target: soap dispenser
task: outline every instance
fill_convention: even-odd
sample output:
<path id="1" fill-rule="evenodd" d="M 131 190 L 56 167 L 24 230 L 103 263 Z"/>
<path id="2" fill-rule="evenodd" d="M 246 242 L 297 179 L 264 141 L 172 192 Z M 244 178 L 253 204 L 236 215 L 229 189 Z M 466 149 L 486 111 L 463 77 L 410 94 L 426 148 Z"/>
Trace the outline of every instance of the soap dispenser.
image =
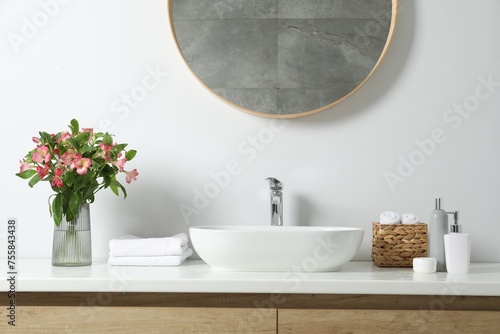
<path id="1" fill-rule="evenodd" d="M 444 246 L 444 241 L 443 237 L 448 231 L 448 216 L 447 212 L 442 209 L 442 198 L 435 198 L 435 208 L 432 212 L 430 218 L 429 225 L 428 252 L 428 256 L 436 259 L 436 270 L 442 272 L 446 271 L 445 253 Z"/>
<path id="2" fill-rule="evenodd" d="M 465 274 L 469 272 L 470 266 L 471 240 L 470 234 L 461 233 L 461 227 L 458 223 L 459 214 L 458 210 L 453 212 L 454 222 L 450 227 L 450 233 L 444 235 L 444 242 L 447 272 L 452 273 Z"/>

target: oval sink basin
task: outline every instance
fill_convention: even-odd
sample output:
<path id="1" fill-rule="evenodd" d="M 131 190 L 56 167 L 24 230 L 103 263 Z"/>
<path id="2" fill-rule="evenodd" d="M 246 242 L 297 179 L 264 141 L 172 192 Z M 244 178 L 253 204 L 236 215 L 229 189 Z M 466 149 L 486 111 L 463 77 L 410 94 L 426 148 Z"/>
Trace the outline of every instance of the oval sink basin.
<path id="1" fill-rule="evenodd" d="M 314 272 L 337 271 L 354 257 L 360 247 L 364 234 L 364 230 L 359 228 L 341 227 L 278 226 L 220 226 L 205 226 L 191 227 L 189 231 L 193 246 L 200 257 L 214 269 L 236 271 L 297 271 Z"/>

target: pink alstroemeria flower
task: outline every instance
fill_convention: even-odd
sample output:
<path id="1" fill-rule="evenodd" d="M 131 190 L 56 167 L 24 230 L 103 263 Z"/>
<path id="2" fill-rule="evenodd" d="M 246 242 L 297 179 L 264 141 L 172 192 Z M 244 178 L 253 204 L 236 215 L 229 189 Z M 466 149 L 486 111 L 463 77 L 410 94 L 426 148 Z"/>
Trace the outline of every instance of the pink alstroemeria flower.
<path id="1" fill-rule="evenodd" d="M 32 160 L 38 163 L 45 163 L 49 162 L 51 157 L 50 158 L 49 148 L 46 146 L 38 146 L 32 156 Z"/>
<path id="2" fill-rule="evenodd" d="M 137 171 L 137 169 L 135 169 L 131 171 L 125 171 L 126 177 L 126 182 L 129 184 L 133 181 L 137 180 L 137 176 L 140 174 Z"/>
<path id="3" fill-rule="evenodd" d="M 122 158 L 124 159 L 120 159 L 116 161 L 112 161 L 111 163 L 117 167 L 118 167 L 119 171 L 122 172 L 125 164 L 127 160 L 126 158 Z"/>
<path id="4" fill-rule="evenodd" d="M 92 160 L 88 158 L 84 158 L 80 156 L 78 156 L 73 162 L 71 165 L 71 169 L 76 169 L 78 175 L 83 175 L 87 173 L 88 169 L 92 164 Z"/>
<path id="5" fill-rule="evenodd" d="M 20 173 L 22 173 L 27 170 L 34 169 L 34 166 L 26 163 L 27 162 L 25 162 L 21 160 L 20 161 L 20 165 L 21 163 L 20 169 Z"/>
<path id="6" fill-rule="evenodd" d="M 94 129 L 92 128 L 82 128 L 82 132 L 89 132 L 90 134 L 89 141 L 92 141 L 94 138 Z"/>
<path id="7" fill-rule="evenodd" d="M 61 178 L 54 176 L 52 179 L 51 184 L 52 186 L 56 186 L 57 188 L 61 188 L 63 187 L 63 183 L 61 179 Z"/>
<path id="8" fill-rule="evenodd" d="M 64 167 L 60 167 L 54 170 L 54 174 L 59 177 L 61 177 L 62 176 L 64 171 Z"/>
<path id="9" fill-rule="evenodd" d="M 72 165 L 73 161 L 77 158 L 79 157 L 74 151 L 68 150 L 61 156 L 61 162 L 65 165 Z M 72 168 L 74 168 L 73 166 Z"/>
<path id="10" fill-rule="evenodd" d="M 65 141 L 72 136 L 71 135 L 69 132 L 65 131 L 66 132 L 63 132 L 56 142 L 60 142 Z"/>
<path id="11" fill-rule="evenodd" d="M 109 160 L 109 153 L 110 151 L 113 147 L 113 145 L 107 145 L 101 142 L 99 145 L 104 154 L 102 156 L 106 159 L 104 160 Z"/>
<path id="12" fill-rule="evenodd" d="M 40 139 L 37 137 L 32 137 L 32 141 L 37 144 L 40 144 Z"/>
<path id="13" fill-rule="evenodd" d="M 37 167 L 37 173 L 40 178 L 41 179 L 45 178 L 49 173 L 49 165 L 46 164 L 44 167 L 38 166 Z"/>
<path id="14" fill-rule="evenodd" d="M 52 184 L 53 187 L 54 185 L 59 188 L 61 188 L 63 187 L 63 183 L 61 177 L 63 173 L 63 169 L 61 168 L 57 168 L 54 172 L 55 175 L 53 176 L 51 184 Z"/>

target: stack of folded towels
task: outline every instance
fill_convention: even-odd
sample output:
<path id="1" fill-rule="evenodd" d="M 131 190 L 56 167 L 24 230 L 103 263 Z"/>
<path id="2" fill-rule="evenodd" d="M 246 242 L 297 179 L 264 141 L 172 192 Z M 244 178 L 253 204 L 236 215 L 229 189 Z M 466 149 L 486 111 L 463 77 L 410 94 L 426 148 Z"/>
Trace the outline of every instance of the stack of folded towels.
<path id="1" fill-rule="evenodd" d="M 415 215 L 411 213 L 402 214 L 402 215 L 392 211 L 387 211 L 380 214 L 380 224 L 417 224 L 421 223 L 419 220 L 418 216 Z"/>
<path id="2" fill-rule="evenodd" d="M 109 245 L 110 250 L 108 264 L 112 265 L 135 266 L 177 266 L 182 264 L 187 258 L 193 254 L 193 250 L 188 247 L 188 236 L 184 233 L 180 233 L 171 237 L 155 238 L 142 238 L 131 235 L 127 235 L 114 239 L 110 240 Z"/>

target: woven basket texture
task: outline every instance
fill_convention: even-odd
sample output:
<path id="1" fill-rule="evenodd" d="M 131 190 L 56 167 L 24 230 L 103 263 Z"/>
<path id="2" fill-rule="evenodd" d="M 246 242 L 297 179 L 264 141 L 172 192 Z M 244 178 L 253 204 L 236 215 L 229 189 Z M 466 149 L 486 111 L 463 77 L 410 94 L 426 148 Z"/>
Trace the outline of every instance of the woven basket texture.
<path id="1" fill-rule="evenodd" d="M 417 224 L 381 224 L 378 222 L 372 222 L 372 261 L 379 267 L 413 267 L 413 258 L 427 256 L 428 238 L 428 225 L 423 223 Z"/>

